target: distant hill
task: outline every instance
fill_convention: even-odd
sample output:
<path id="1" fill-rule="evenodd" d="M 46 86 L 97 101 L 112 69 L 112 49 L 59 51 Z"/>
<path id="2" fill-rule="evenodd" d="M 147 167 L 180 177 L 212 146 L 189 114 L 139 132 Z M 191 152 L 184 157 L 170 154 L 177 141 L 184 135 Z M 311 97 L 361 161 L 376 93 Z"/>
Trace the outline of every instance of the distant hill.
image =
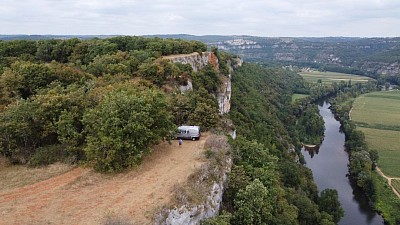
<path id="1" fill-rule="evenodd" d="M 397 76 L 400 72 L 400 37 L 390 38 L 371 38 L 349 37 L 262 37 L 242 35 L 210 35 L 198 36 L 186 34 L 161 34 L 157 35 L 144 35 L 144 37 L 153 37 L 202 41 L 209 46 L 216 46 L 220 49 L 240 56 L 247 61 L 261 63 L 269 65 L 309 67 L 336 72 L 351 73 L 376 77 L 381 74 L 391 76 Z M 80 39 L 105 38 L 111 37 L 119 35 L 0 35 L 0 40 L 15 40 L 19 39 L 28 40 L 51 39 L 63 39 L 78 38 Z"/>
<path id="2" fill-rule="evenodd" d="M 0 40 L 6 40 L 4 41 L 13 40 L 41 40 L 60 39 L 68 39 L 77 38 L 85 40 L 86 39 L 100 38 L 101 39 L 119 36 L 120 35 L 26 35 L 22 34 L 8 35 L 1 35 L 0 33 Z"/>

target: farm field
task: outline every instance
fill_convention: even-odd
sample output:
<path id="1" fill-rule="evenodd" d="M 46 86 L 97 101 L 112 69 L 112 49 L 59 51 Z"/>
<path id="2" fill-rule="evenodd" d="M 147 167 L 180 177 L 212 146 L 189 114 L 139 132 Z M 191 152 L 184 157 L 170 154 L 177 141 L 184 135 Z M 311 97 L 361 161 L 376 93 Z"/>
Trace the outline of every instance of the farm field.
<path id="1" fill-rule="evenodd" d="M 393 187 L 400 193 L 400 180 L 393 180 L 392 183 Z"/>
<path id="2" fill-rule="evenodd" d="M 328 72 L 313 71 L 309 72 L 303 72 L 299 73 L 306 81 L 311 82 L 316 82 L 320 79 L 323 84 L 331 84 L 335 82 L 339 83 L 339 82 L 343 81 L 348 82 L 350 79 L 352 83 L 362 82 L 366 82 L 373 79 L 368 77 L 351 74 L 340 73 L 332 72 Z"/>
<path id="3" fill-rule="evenodd" d="M 351 116 L 352 120 L 357 124 L 358 129 L 362 131 L 365 135 L 368 146 L 370 149 L 374 149 L 378 151 L 379 157 L 378 166 L 380 167 L 384 174 L 390 177 L 400 177 L 400 164 L 398 163 L 400 159 L 400 148 L 399 144 L 400 130 L 400 91 L 391 91 L 387 92 L 375 92 L 363 95 L 359 97 L 354 101 Z"/>
<path id="4" fill-rule="evenodd" d="M 365 135 L 367 144 L 370 149 L 374 149 L 378 151 L 379 158 L 378 165 L 380 167 L 384 174 L 390 177 L 400 177 L 400 162 L 399 164 L 400 156 L 400 150 L 399 143 L 400 131 L 382 130 L 381 129 L 365 128 L 359 127 L 361 128 L 357 128 L 362 131 Z"/>
<path id="5" fill-rule="evenodd" d="M 353 106 L 352 115 L 351 113 L 352 120 L 356 122 L 358 126 L 365 126 L 373 128 L 388 129 L 400 130 L 400 91 L 391 91 L 387 92 L 375 92 L 366 94 L 359 97 L 354 101 Z"/>

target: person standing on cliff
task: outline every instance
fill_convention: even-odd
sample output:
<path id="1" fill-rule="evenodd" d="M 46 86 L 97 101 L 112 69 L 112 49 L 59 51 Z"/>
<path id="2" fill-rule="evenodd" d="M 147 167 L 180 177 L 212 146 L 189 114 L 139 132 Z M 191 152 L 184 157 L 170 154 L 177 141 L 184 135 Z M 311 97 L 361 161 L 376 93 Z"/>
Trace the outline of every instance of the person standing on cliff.
<path id="1" fill-rule="evenodd" d="M 183 143 L 183 140 L 181 139 L 178 140 L 179 146 L 180 147 L 181 147 Z"/>

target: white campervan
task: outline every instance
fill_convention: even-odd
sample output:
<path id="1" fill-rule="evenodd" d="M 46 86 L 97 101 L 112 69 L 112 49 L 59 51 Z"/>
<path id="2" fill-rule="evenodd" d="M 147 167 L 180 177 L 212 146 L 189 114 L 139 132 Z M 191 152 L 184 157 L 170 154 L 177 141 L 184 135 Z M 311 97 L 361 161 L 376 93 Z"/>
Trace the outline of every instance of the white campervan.
<path id="1" fill-rule="evenodd" d="M 199 140 L 201 135 L 200 128 L 199 126 L 179 126 L 178 129 L 178 133 L 176 134 L 176 138 L 179 139 L 190 139 L 194 141 L 195 140 Z"/>

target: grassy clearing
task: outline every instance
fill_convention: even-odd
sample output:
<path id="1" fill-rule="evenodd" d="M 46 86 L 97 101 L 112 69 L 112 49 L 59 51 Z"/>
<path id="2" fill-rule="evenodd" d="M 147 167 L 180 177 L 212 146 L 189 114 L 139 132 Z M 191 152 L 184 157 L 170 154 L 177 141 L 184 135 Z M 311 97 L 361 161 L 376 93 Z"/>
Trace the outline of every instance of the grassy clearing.
<path id="1" fill-rule="evenodd" d="M 398 192 L 400 193 L 400 180 L 392 180 L 392 185 L 397 191 Z"/>
<path id="2" fill-rule="evenodd" d="M 64 173 L 72 169 L 75 166 L 65 164 L 57 163 L 53 164 L 49 166 L 37 168 L 30 168 L 26 166 L 16 165 L 11 165 L 13 166 L 7 164 L 4 159 L 0 159 L 0 191 L 9 189 L 16 188 L 31 184 L 45 180 L 50 178 Z"/>
<path id="3" fill-rule="evenodd" d="M 306 81 L 311 82 L 316 82 L 319 80 L 321 80 L 323 84 L 331 84 L 335 82 L 339 83 L 339 82 L 343 81 L 348 82 L 350 79 L 352 83 L 362 82 L 366 82 L 373 79 L 368 77 L 351 74 L 340 73 L 330 72 L 326 72 L 312 71 L 310 72 L 303 72 L 299 73 Z"/>
<path id="4" fill-rule="evenodd" d="M 398 211 L 400 207 L 400 199 L 394 194 L 392 190 L 387 183 L 387 181 L 382 177 L 375 172 L 372 174 L 372 178 L 374 182 L 376 190 L 376 194 L 375 205 L 376 209 L 380 212 L 388 223 L 389 224 L 396 224 L 396 221 L 400 221 L 400 215 Z"/>
<path id="5" fill-rule="evenodd" d="M 293 94 L 292 97 L 292 102 L 294 102 L 298 99 L 305 98 L 309 96 L 308 94 Z"/>

